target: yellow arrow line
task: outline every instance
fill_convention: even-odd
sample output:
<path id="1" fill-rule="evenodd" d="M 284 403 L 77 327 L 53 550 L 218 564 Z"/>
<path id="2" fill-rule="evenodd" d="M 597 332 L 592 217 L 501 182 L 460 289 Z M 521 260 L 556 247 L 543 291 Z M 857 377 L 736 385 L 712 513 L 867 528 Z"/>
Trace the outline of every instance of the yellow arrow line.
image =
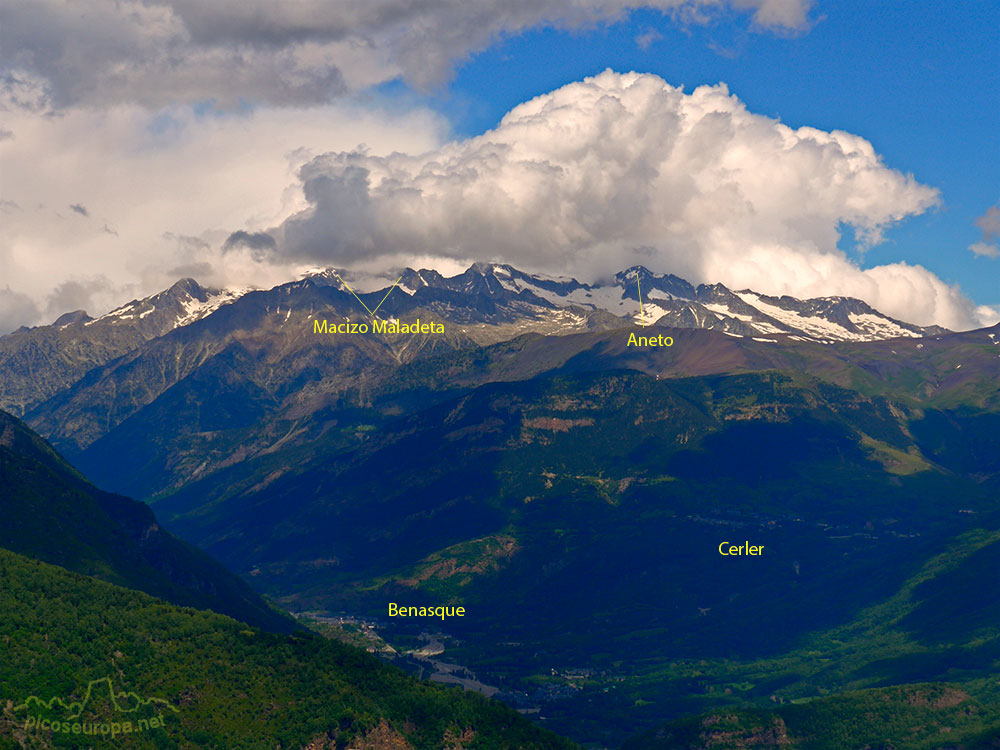
<path id="1" fill-rule="evenodd" d="M 372 313 L 373 318 L 375 313 L 381 306 L 381 305 L 389 295 L 402 279 L 402 274 L 390 288 Z"/>
<path id="2" fill-rule="evenodd" d="M 644 319 L 644 315 L 641 297 L 641 289 L 639 276 L 637 271 L 637 288 L 639 297 L 640 315 L 641 320 L 643 326 L 645 326 Z"/>
<path id="3" fill-rule="evenodd" d="M 359 302 L 366 310 L 374 318 L 374 314 L 354 291 L 335 271 L 334 274 Z"/>

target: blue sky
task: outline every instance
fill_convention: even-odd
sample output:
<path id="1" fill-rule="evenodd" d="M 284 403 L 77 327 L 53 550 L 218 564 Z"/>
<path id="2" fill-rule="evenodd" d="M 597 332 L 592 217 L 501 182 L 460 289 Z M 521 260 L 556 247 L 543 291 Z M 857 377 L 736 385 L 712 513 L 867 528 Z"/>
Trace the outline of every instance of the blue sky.
<path id="1" fill-rule="evenodd" d="M 982 304 L 1000 304 L 1000 261 L 974 255 L 968 249 L 982 234 L 973 222 L 1000 199 L 1000 4 L 984 2 L 931 3 L 842 1 L 821 3 L 812 10 L 814 25 L 808 32 L 789 37 L 749 30 L 744 17 L 723 16 L 709 25 L 679 26 L 658 11 L 638 10 L 621 22 L 584 31 L 534 30 L 503 40 L 458 67 L 453 81 L 429 96 L 412 93 L 447 117 L 457 136 L 476 135 L 496 125 L 506 111 L 521 102 L 610 67 L 618 71 L 652 72 L 689 91 L 698 85 L 724 82 L 753 112 L 778 118 L 788 125 L 844 130 L 868 138 L 889 165 L 941 190 L 941 207 L 907 219 L 887 231 L 885 242 L 856 256 L 863 267 L 901 260 L 926 266 Z M 847 231 L 841 246 L 853 252 L 852 232 Z M 405 85 L 397 82 L 384 87 L 398 95 Z M 645 35 L 652 37 L 644 50 L 636 40 Z"/>

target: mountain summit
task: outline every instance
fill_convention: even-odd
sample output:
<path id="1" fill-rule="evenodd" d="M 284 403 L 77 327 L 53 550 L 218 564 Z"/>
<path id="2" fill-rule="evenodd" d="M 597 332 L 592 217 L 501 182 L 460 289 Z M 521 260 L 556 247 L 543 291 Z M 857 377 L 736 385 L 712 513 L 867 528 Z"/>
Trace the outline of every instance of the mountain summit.
<path id="1" fill-rule="evenodd" d="M 138 348 L 141 344 L 209 315 L 221 306 L 239 297 L 242 291 L 222 290 L 203 287 L 191 278 L 183 278 L 165 290 L 149 297 L 129 302 L 95 319 L 82 310 L 63 314 L 51 325 L 20 329 L 0 338 L 0 408 L 19 416 L 37 404 L 80 379 L 87 372 Z"/>

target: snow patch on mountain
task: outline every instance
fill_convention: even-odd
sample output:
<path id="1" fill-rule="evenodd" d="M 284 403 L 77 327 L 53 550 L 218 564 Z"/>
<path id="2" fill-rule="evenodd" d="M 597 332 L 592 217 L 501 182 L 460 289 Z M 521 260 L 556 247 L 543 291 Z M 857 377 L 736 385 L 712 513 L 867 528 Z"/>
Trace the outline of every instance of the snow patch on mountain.
<path id="1" fill-rule="evenodd" d="M 858 314 L 849 312 L 849 318 L 855 326 L 865 331 L 868 335 L 879 339 L 901 337 L 920 337 L 919 333 L 900 326 L 895 322 L 880 315 L 868 313 Z"/>
<path id="2" fill-rule="evenodd" d="M 200 300 L 196 297 L 189 295 L 187 299 L 180 300 L 184 312 L 176 320 L 174 328 L 183 326 L 206 317 L 219 308 L 238 299 L 251 290 L 250 288 L 214 290 L 205 300 Z"/>
<path id="3" fill-rule="evenodd" d="M 249 292 L 251 288 L 211 289 L 202 287 L 190 279 L 183 279 L 168 289 L 150 297 L 133 301 L 114 309 L 97 318 L 84 322 L 84 326 L 93 326 L 101 323 L 112 324 L 146 320 L 157 327 L 158 335 L 177 328 L 188 325 L 207 316 L 224 305 L 232 302 Z"/>

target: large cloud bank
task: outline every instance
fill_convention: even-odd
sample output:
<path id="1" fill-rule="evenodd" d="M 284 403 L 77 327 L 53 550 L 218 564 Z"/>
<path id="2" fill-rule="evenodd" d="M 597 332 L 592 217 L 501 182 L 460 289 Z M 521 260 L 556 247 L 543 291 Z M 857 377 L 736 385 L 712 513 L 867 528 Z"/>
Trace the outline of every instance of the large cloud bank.
<path id="1" fill-rule="evenodd" d="M 500 38 L 540 26 L 575 28 L 617 21 L 636 8 L 657 8 L 679 24 L 697 24 L 736 14 L 756 30 L 787 34 L 808 30 L 811 0 L 231 0 L 0 0 L 0 335 L 18 325 L 47 322 L 76 305 L 98 314 L 128 299 L 159 291 L 184 273 L 218 285 L 265 285 L 288 278 L 301 269 L 285 258 L 242 243 L 224 243 L 233 228 L 257 229 L 274 224 L 305 205 L 293 171 L 314 154 L 367 145 L 374 153 L 419 152 L 439 146 L 447 126 L 439 116 L 404 101 L 401 107 L 369 92 L 370 86 L 398 78 L 426 88 L 447 80 L 453 64 Z"/>
<path id="2" fill-rule="evenodd" d="M 9 98 L 38 107 L 84 103 L 102 105 L 125 102 L 160 106 L 179 101 L 210 99 L 223 106 L 237 106 L 245 100 L 282 105 L 321 103 L 341 94 L 400 76 L 417 85 L 432 85 L 447 77 L 453 62 L 489 45 L 494 39 L 541 25 L 575 27 L 616 20 L 634 8 L 654 8 L 695 24 L 725 11 L 748 12 L 753 26 L 785 33 L 807 29 L 811 0 L 345 0 L 299 0 L 281 3 L 263 0 L 0 0 L 0 64 L 7 70 L 0 83 Z"/>
<path id="3" fill-rule="evenodd" d="M 501 259 L 530 268 L 598 277 L 637 262 L 700 282 L 722 282 L 731 287 L 800 296 L 847 295 L 861 298 L 887 313 L 912 322 L 966 328 L 985 322 L 962 294 L 922 267 L 899 263 L 863 269 L 836 247 L 843 227 L 850 226 L 867 244 L 879 242 L 884 227 L 936 205 L 938 192 L 885 165 L 868 140 L 843 132 L 791 127 L 752 112 L 723 85 L 701 87 L 688 94 L 656 76 L 607 72 L 520 104 L 491 132 L 420 155 L 344 152 L 327 154 L 310 161 L 299 172 L 308 206 L 272 231 L 286 256 L 326 263 L 355 264 L 402 255 Z"/>
<path id="4" fill-rule="evenodd" d="M 234 227 L 274 224 L 305 205 L 295 176 L 300 166 L 315 155 L 334 149 L 353 149 L 363 142 L 375 153 L 387 154 L 397 149 L 418 152 L 439 146 L 446 124 L 427 111 L 388 112 L 341 103 L 305 109 L 269 108 L 247 113 L 211 113 L 202 116 L 183 106 L 153 114 L 133 104 L 106 109 L 74 108 L 52 118 L 10 111 L 1 121 L 17 135 L 0 139 L 0 336 L 17 326 L 51 322 L 62 313 L 81 308 L 96 316 L 126 301 L 160 291 L 186 275 L 208 285 L 265 286 L 293 279 L 299 266 L 236 248 L 221 249 Z"/>

